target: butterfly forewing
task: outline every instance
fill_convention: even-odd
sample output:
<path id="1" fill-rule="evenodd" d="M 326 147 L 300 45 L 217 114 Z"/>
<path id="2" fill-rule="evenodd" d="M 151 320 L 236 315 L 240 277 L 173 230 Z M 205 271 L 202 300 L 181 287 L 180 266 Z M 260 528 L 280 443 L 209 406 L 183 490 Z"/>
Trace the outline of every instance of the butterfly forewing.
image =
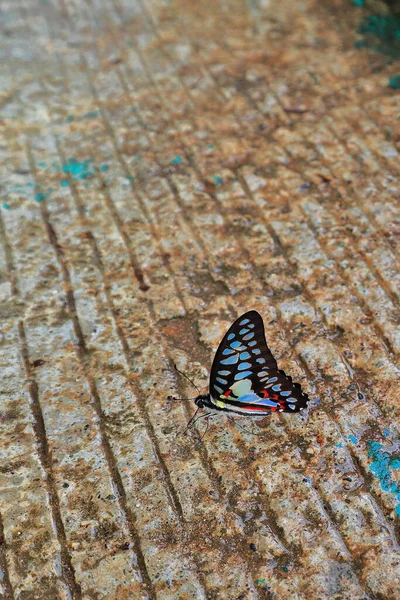
<path id="1" fill-rule="evenodd" d="M 257 311 L 249 311 L 237 319 L 226 333 L 216 352 L 211 371 L 210 384 L 210 396 L 213 403 L 220 408 L 246 414 L 259 415 L 268 414 L 275 411 L 296 412 L 304 408 L 309 400 L 307 394 L 303 393 L 299 384 L 294 383 L 283 371 L 278 369 L 278 365 L 266 343 L 263 320 Z"/>

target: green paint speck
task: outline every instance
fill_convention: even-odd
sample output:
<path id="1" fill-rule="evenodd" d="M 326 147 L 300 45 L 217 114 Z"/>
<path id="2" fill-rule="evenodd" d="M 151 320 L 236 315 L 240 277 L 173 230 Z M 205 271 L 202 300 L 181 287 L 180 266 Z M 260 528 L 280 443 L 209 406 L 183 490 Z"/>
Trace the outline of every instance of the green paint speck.
<path id="1" fill-rule="evenodd" d="M 61 186 L 64 187 L 68 186 L 69 185 L 69 181 L 67 180 L 61 180 L 60 183 Z"/>
<path id="2" fill-rule="evenodd" d="M 266 579 L 260 579 L 255 582 L 258 584 L 265 583 L 266 581 Z"/>
<path id="3" fill-rule="evenodd" d="M 83 115 L 84 118 L 97 118 L 99 116 L 100 112 L 99 110 L 93 110 L 95 111 L 91 111 Z"/>
<path id="4" fill-rule="evenodd" d="M 74 121 L 74 116 L 72 115 L 68 115 L 66 118 L 66 122 L 69 123 L 73 121 Z"/>
<path id="5" fill-rule="evenodd" d="M 223 181 L 221 177 L 216 175 L 214 177 L 213 175 L 214 182 L 215 180 L 215 185 L 218 186 L 222 185 Z"/>
<path id="6" fill-rule="evenodd" d="M 365 0 L 352 0 L 353 5 L 357 7 L 364 7 L 365 5 Z"/>
<path id="7" fill-rule="evenodd" d="M 178 155 L 173 159 L 172 159 L 170 164 L 174 165 L 179 164 L 182 162 L 182 159 L 180 155 Z"/>
<path id="8" fill-rule="evenodd" d="M 348 437 L 349 441 L 353 444 L 357 444 L 358 442 L 357 437 L 353 435 L 349 435 Z"/>
<path id="9" fill-rule="evenodd" d="M 285 565 L 286 566 L 282 566 L 282 570 L 286 572 L 289 570 L 289 567 Z"/>
<path id="10" fill-rule="evenodd" d="M 400 75 L 395 75 L 389 78 L 389 85 L 392 89 L 399 90 L 400 88 Z"/>
<path id="11" fill-rule="evenodd" d="M 6 203 L 3 203 L 2 205 L 3 209 L 7 210 L 10 209 L 10 205 Z"/>
<path id="12" fill-rule="evenodd" d="M 38 163 L 38 167 L 43 168 L 45 168 L 47 165 L 47 163 L 43 161 L 42 161 Z"/>
<path id="13" fill-rule="evenodd" d="M 214 145 L 210 144 L 209 146 L 208 144 L 208 149 L 212 150 L 216 147 Z"/>
<path id="14" fill-rule="evenodd" d="M 101 171 L 107 171 L 109 168 L 109 166 L 105 164 L 101 166 Z"/>

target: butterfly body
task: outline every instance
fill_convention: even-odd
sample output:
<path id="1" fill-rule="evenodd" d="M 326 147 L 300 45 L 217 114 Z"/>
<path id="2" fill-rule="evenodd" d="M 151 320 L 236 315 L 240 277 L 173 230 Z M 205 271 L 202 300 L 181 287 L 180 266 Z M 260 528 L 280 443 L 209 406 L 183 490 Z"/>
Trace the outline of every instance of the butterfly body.
<path id="1" fill-rule="evenodd" d="M 263 321 L 259 313 L 253 310 L 246 313 L 237 319 L 229 329 L 222 340 L 216 352 L 211 371 L 209 394 L 198 396 L 194 401 L 199 408 L 209 408 L 213 410 L 230 412 L 255 417 L 262 417 L 277 412 L 297 412 L 305 408 L 309 399 L 307 394 L 302 392 L 300 384 L 293 382 L 291 377 L 286 375 L 284 371 L 279 369 L 276 361 L 266 343 Z"/>

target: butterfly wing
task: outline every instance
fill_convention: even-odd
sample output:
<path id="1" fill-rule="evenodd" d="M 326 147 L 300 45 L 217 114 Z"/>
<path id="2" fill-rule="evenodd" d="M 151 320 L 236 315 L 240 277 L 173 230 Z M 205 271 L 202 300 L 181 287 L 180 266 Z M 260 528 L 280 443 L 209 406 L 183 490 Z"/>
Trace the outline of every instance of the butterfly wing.
<path id="1" fill-rule="evenodd" d="M 262 319 L 257 311 L 249 311 L 237 319 L 227 331 L 218 348 L 212 366 L 210 380 L 210 398 L 213 404 L 221 409 L 255 416 L 269 414 L 276 411 L 287 412 L 298 412 L 306 406 L 308 401 L 308 395 L 302 392 L 300 384 L 292 382 L 292 378 L 279 369 L 276 361 L 266 343 L 264 327 Z"/>

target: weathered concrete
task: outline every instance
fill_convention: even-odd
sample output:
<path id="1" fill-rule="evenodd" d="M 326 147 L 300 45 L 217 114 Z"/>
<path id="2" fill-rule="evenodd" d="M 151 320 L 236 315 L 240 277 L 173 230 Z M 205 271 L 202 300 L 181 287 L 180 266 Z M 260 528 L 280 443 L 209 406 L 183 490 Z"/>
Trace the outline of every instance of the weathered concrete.
<path id="1" fill-rule="evenodd" d="M 245 1 L 129 0 L 8 1 L 1 4 L 0 70 L 2 207 L 0 211 L 0 361 L 1 367 L 0 592 L 5 600 L 196 599 L 394 599 L 400 597 L 399 312 L 400 246 L 398 93 L 387 86 L 393 69 L 379 53 L 354 48 L 355 30 L 363 13 L 345 0 L 257 0 Z M 306 415 L 269 418 L 262 426 L 241 419 L 236 428 L 223 417 L 214 418 L 204 439 L 202 422 L 187 435 L 176 438 L 195 409 L 191 401 L 167 401 L 168 394 L 190 398 L 194 391 L 173 371 L 174 362 L 204 389 L 214 349 L 233 318 L 254 307 L 264 315 L 269 345 L 283 366 L 314 399 Z"/>

